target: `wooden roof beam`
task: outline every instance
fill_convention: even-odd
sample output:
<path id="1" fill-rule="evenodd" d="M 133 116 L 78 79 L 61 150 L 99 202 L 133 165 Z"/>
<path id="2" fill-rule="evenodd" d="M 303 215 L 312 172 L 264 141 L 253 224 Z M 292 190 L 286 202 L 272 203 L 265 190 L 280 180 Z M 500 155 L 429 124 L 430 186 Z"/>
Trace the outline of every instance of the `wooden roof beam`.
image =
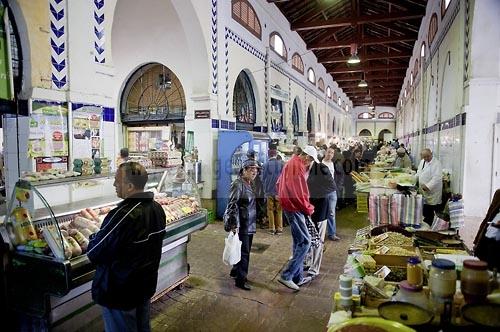
<path id="1" fill-rule="evenodd" d="M 359 57 L 362 62 L 367 61 L 375 60 L 394 59 L 400 59 L 409 58 L 413 55 L 409 52 L 403 52 L 399 53 L 395 52 L 392 52 L 388 54 L 371 54 L 365 56 L 361 55 Z M 349 58 L 348 56 L 343 57 L 335 56 L 324 56 L 318 58 L 318 63 L 346 63 Z"/>
<path id="2" fill-rule="evenodd" d="M 307 22 L 297 22 L 291 24 L 291 29 L 295 31 L 299 31 L 308 30 L 330 28 L 334 27 L 351 26 L 368 23 L 377 22 L 387 22 L 401 20 L 419 19 L 423 17 L 425 13 L 405 12 L 396 12 L 398 13 L 385 14 L 371 15 L 367 15 L 355 17 L 349 17 L 335 18 L 327 20 L 318 20 Z"/>
<path id="3" fill-rule="evenodd" d="M 371 81 L 369 80 L 394 80 L 403 79 L 407 76 L 403 74 L 395 74 L 391 75 L 366 75 L 365 79 L 369 82 Z M 334 81 L 339 82 L 358 81 L 362 79 L 363 78 L 362 76 L 356 77 L 335 77 L 337 76 L 333 77 Z"/>
<path id="4" fill-rule="evenodd" d="M 373 38 L 353 39 L 337 41 L 329 41 L 318 43 L 313 43 L 307 46 L 309 50 L 333 49 L 340 48 L 345 48 L 350 47 L 351 44 L 357 44 L 359 48 L 362 45 L 371 45 L 392 43 L 409 42 L 414 42 L 418 39 L 416 34 L 414 35 L 393 36 L 387 37 Z"/>
<path id="5" fill-rule="evenodd" d="M 328 70 L 328 73 L 333 74 L 349 73 L 364 72 L 383 71 L 392 70 L 407 69 L 409 65 L 395 64 L 393 65 L 389 65 L 369 66 L 365 66 L 349 67 L 343 66 L 340 68 L 335 68 Z"/>

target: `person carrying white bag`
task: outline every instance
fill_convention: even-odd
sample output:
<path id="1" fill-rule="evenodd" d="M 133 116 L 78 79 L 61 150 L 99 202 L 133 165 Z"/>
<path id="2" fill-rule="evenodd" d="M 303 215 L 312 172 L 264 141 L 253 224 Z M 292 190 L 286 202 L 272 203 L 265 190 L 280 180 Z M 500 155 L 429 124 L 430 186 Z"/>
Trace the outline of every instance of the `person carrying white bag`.
<path id="1" fill-rule="evenodd" d="M 235 278 L 235 286 L 248 291 L 252 288 L 247 284 L 247 279 L 250 255 L 250 249 L 252 244 L 253 236 L 256 232 L 257 208 L 257 202 L 253 184 L 258 172 L 259 164 L 254 160 L 249 160 L 244 161 L 238 177 L 231 185 L 229 200 L 224 216 L 224 230 L 230 233 L 226 240 L 226 245 L 223 255 L 223 261 L 230 264 L 238 259 L 237 251 L 233 248 L 240 240 L 240 259 L 233 267 L 230 273 L 230 277 Z"/>

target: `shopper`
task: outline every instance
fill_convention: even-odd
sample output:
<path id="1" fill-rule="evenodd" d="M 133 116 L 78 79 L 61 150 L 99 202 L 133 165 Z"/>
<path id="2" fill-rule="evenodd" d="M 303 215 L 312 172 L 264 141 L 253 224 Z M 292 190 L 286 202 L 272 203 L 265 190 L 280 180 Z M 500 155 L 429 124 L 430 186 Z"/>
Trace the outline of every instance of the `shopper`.
<path id="1" fill-rule="evenodd" d="M 129 152 L 128 148 L 124 148 L 120 149 L 120 152 L 116 163 L 117 167 L 121 165 L 121 164 L 129 161 L 130 160 L 129 156 Z"/>
<path id="2" fill-rule="evenodd" d="M 421 151 L 421 161 L 418 167 L 416 175 L 419 183 L 419 190 L 422 194 L 424 199 L 423 212 L 424 222 L 431 225 L 433 221 L 435 212 L 437 211 L 442 197 L 442 167 L 440 161 L 433 157 L 431 150 L 426 148 Z"/>
<path id="3" fill-rule="evenodd" d="M 166 219 L 162 206 L 153 200 L 153 192 L 144 192 L 144 187 L 148 179 L 148 174 L 143 166 L 135 162 L 128 162 L 120 165 L 116 173 L 114 184 L 117 196 L 123 199 L 116 208 L 110 211 L 104 220 L 100 231 L 91 235 L 87 253 L 87 257 L 97 267 L 92 285 L 92 297 L 94 302 L 102 306 L 105 330 L 108 332 L 133 330 L 138 331 L 150 331 L 149 314 L 150 301 L 156 290 L 159 265 L 166 223 Z"/>
<path id="4" fill-rule="evenodd" d="M 493 199 L 485 217 L 481 224 L 474 241 L 474 254 L 480 259 L 487 262 L 490 270 L 496 269 L 500 271 L 500 193 L 500 189 L 497 189 L 494 195 Z"/>
<path id="5" fill-rule="evenodd" d="M 269 233 L 278 235 L 283 232 L 282 209 L 277 195 L 276 184 L 284 166 L 283 161 L 277 159 L 277 150 L 269 150 L 269 160 L 264 164 L 262 172 L 262 177 L 265 196 L 267 203 L 267 217 L 269 224 Z"/>
<path id="6" fill-rule="evenodd" d="M 339 189 L 337 185 L 336 176 L 336 172 L 334 159 L 335 155 L 335 149 L 329 148 L 326 152 L 325 157 L 321 163 L 325 164 L 328 168 L 334 183 L 335 190 L 329 193 L 327 198 L 328 202 L 328 210 L 327 227 L 327 231 L 328 239 L 335 241 L 340 240 L 336 233 L 336 213 L 337 197 L 337 193 Z"/>
<path id="7" fill-rule="evenodd" d="M 410 159 L 405 149 L 401 147 L 396 150 L 397 154 L 397 156 L 392 165 L 393 167 L 410 169 L 412 168 L 412 164 Z"/>
<path id="8" fill-rule="evenodd" d="M 247 278 L 250 258 L 250 251 L 253 239 L 253 236 L 256 232 L 257 210 L 257 198 L 254 189 L 253 183 L 257 176 L 260 166 L 255 160 L 249 159 L 243 162 L 238 178 L 234 180 L 231 185 L 229 201 L 226 210 L 224 219 L 225 223 L 225 231 L 237 232 L 241 243 L 241 261 L 234 265 L 230 273 L 231 277 L 235 278 L 235 283 L 236 287 L 246 290 L 252 290 L 247 282 Z"/>
<path id="9" fill-rule="evenodd" d="M 354 165 L 353 158 L 352 154 L 350 150 L 347 150 L 342 153 L 343 155 L 343 165 L 344 184 L 344 188 L 343 195 L 341 199 L 342 204 L 343 208 L 354 201 L 354 182 L 352 178 L 351 173 L 354 169 Z"/>
<path id="10" fill-rule="evenodd" d="M 248 160 L 252 160 L 257 162 L 258 166 L 258 173 L 256 177 L 252 183 L 256 197 L 257 201 L 257 223 L 262 229 L 266 228 L 266 203 L 265 199 L 264 186 L 262 180 L 262 172 L 261 174 L 262 165 L 257 159 L 256 151 L 252 150 L 248 150 L 247 155 Z"/>
<path id="11" fill-rule="evenodd" d="M 308 155 L 309 171 L 307 177 L 307 181 L 310 197 L 310 202 L 314 207 L 314 213 L 310 216 L 319 234 L 320 240 L 318 246 L 311 245 L 310 249 L 312 261 L 308 271 L 308 275 L 314 278 L 319 274 L 323 252 L 323 246 L 327 224 L 327 219 L 331 212 L 331 208 L 329 202 L 331 194 L 335 196 L 336 201 L 336 184 L 328 166 L 319 162 L 314 148 L 307 146 L 303 151 Z M 333 150 L 327 149 L 325 153 L 331 159 L 333 156 Z"/>
<path id="12" fill-rule="evenodd" d="M 311 243 L 310 235 L 306 226 L 305 218 L 309 218 L 314 211 L 314 207 L 309 203 L 309 192 L 306 180 L 306 164 L 308 164 L 308 155 L 299 148 L 295 150 L 300 155 L 293 155 L 291 159 L 286 163 L 278 180 L 277 185 L 279 200 L 284 212 L 285 216 L 290 224 L 293 243 L 293 252 L 292 257 L 289 261 L 287 266 L 282 272 L 278 281 L 287 287 L 296 290 L 300 290 L 299 286 L 311 280 L 311 277 L 303 277 L 303 262 Z"/>

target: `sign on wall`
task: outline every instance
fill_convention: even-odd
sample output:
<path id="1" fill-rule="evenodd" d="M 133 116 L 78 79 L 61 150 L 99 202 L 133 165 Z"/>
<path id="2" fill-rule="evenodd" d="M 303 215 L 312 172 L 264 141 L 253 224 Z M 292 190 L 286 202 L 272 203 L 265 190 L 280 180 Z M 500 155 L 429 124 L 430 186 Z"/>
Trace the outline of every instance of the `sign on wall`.
<path id="1" fill-rule="evenodd" d="M 73 132 L 72 143 L 72 153 L 73 159 L 90 158 L 100 158 L 102 153 L 101 149 L 102 125 L 102 115 L 103 109 L 101 106 L 91 105 L 73 104 L 72 107 L 72 128 Z"/>

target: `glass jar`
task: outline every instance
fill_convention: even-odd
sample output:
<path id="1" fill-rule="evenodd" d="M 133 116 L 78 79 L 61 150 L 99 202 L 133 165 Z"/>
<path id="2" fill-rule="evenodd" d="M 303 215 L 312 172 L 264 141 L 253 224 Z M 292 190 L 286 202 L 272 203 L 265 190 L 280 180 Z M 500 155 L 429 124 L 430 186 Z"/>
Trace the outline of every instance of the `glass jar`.
<path id="1" fill-rule="evenodd" d="M 475 260 L 465 260 L 463 263 L 463 269 L 461 273 L 461 291 L 464 296 L 465 301 L 468 303 L 478 303 L 483 302 L 488 294 L 489 276 L 487 269 L 487 263 L 483 261 Z"/>
<path id="2" fill-rule="evenodd" d="M 408 259 L 407 268 L 407 283 L 413 286 L 420 287 L 423 285 L 423 273 L 420 259 L 417 257 L 411 257 Z"/>
<path id="3" fill-rule="evenodd" d="M 444 259 L 433 259 L 429 274 L 429 288 L 433 296 L 439 298 L 453 298 L 456 291 L 456 285 L 457 275 L 455 269 L 455 265 L 452 261 Z"/>
<path id="4" fill-rule="evenodd" d="M 394 301 L 398 301 L 408 303 L 415 305 L 424 309 L 428 309 L 428 299 L 426 295 L 422 289 L 422 286 L 415 286 L 410 284 L 407 279 L 399 283 L 399 290 L 393 298 Z"/>

